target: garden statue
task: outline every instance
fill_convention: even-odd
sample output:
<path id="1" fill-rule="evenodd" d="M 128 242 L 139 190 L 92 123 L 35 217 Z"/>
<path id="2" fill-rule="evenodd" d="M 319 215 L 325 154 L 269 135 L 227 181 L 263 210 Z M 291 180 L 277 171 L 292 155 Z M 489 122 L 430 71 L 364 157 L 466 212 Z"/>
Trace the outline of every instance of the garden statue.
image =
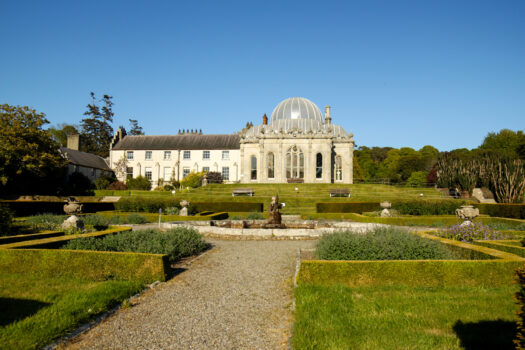
<path id="1" fill-rule="evenodd" d="M 380 203 L 381 208 L 383 208 L 383 210 L 381 212 L 381 217 L 390 217 L 392 216 L 389 210 L 391 207 L 391 203 L 386 201 L 384 201 Z"/>
<path id="2" fill-rule="evenodd" d="M 279 211 L 282 207 L 282 203 L 279 203 L 279 199 L 278 194 L 276 196 L 272 197 L 272 202 L 270 203 L 269 210 L 269 216 L 268 225 L 270 225 L 281 226 L 282 222 L 282 220 L 281 215 Z"/>
<path id="3" fill-rule="evenodd" d="M 180 211 L 179 210 L 179 215 L 182 216 L 188 216 L 188 207 L 190 203 L 188 201 L 184 200 L 183 199 L 180 203 L 181 207 L 182 207 Z"/>
<path id="4" fill-rule="evenodd" d="M 80 220 L 77 216 L 73 215 L 68 218 L 61 224 L 61 228 L 65 229 L 69 229 L 71 228 L 76 230 L 78 229 L 82 230 L 84 228 L 84 224 L 82 220 Z"/>
<path id="5" fill-rule="evenodd" d="M 463 226 L 472 224 L 472 220 L 478 216 L 479 216 L 479 209 L 475 208 L 471 205 L 464 205 L 460 208 L 456 209 L 456 216 L 461 219 L 465 220 L 461 225 Z"/>
<path id="6" fill-rule="evenodd" d="M 65 201 L 66 203 L 63 208 L 64 212 L 69 215 L 80 213 L 82 213 L 83 205 L 77 200 L 73 197 L 70 197 L 66 200 Z"/>

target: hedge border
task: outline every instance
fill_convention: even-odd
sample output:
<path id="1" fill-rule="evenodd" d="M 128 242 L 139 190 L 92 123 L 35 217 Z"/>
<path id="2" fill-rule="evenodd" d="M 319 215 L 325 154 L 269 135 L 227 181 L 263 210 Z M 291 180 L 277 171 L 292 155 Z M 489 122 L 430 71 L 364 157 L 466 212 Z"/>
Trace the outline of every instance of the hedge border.
<path id="1" fill-rule="evenodd" d="M 296 279 L 297 284 L 331 285 L 344 284 L 350 287 L 363 286 L 380 286 L 403 285 L 416 287 L 421 286 L 489 286 L 510 285 L 515 283 L 514 270 L 524 264 L 525 258 L 509 253 L 486 247 L 451 240 L 431 235 L 424 232 L 418 232 L 414 233 L 429 239 L 437 240 L 460 249 L 469 249 L 492 256 L 493 260 L 412 260 L 390 261 L 332 261 L 306 260 L 302 261 Z"/>
<path id="2" fill-rule="evenodd" d="M 35 275 L 46 277 L 66 277 L 102 281 L 111 279 L 139 281 L 143 283 L 151 283 L 155 281 L 163 281 L 167 279 L 170 268 L 167 255 L 121 252 L 107 252 L 72 250 L 36 249 L 0 249 L 0 271 L 8 273 Z"/>
<path id="3" fill-rule="evenodd" d="M 496 241 L 482 240 L 477 240 L 472 243 L 478 245 L 491 248 L 513 254 L 523 257 L 525 257 L 525 247 L 517 246 L 516 245 L 504 244 L 507 242 L 521 242 L 518 240 L 500 240 Z"/>
<path id="4" fill-rule="evenodd" d="M 219 220 L 228 219 L 228 212 L 218 212 L 210 215 L 204 215 L 186 216 L 163 214 L 161 216 L 161 222 L 180 221 L 196 221 Z M 158 213 L 138 212 L 130 212 L 108 211 L 102 211 L 96 213 L 107 218 L 115 216 L 127 216 L 131 214 L 137 214 L 146 217 L 150 223 L 158 222 Z"/>
<path id="5" fill-rule="evenodd" d="M 63 231 L 45 231 L 37 233 L 31 234 L 16 235 L 0 237 L 0 246 L 6 244 L 14 243 L 19 242 L 38 239 L 49 238 L 53 237 L 62 236 L 65 234 Z"/>
<path id="6" fill-rule="evenodd" d="M 98 237 L 103 236 L 114 233 L 120 232 L 131 231 L 131 227 L 112 227 L 107 230 L 89 233 L 62 236 L 49 238 L 39 239 L 28 241 L 17 242 L 8 244 L 1 245 L 0 249 L 47 249 L 58 248 L 64 244 L 68 241 L 74 239 L 88 237 Z"/>

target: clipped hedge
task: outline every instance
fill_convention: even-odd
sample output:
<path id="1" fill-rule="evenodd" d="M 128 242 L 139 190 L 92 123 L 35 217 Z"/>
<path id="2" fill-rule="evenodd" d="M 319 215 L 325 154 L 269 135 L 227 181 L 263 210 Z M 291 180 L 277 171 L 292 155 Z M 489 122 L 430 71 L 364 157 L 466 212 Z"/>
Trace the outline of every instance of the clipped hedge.
<path id="1" fill-rule="evenodd" d="M 79 238 L 88 237 L 101 237 L 110 234 L 127 231 L 131 231 L 131 227 L 110 227 L 109 229 L 102 231 L 95 232 L 91 233 L 87 233 L 70 235 L 61 236 L 49 238 L 37 239 L 28 241 L 18 242 L 7 244 L 0 246 L 0 248 L 9 249 L 52 249 L 59 248 L 70 240 Z"/>
<path id="2" fill-rule="evenodd" d="M 181 199 L 170 197 L 171 198 L 157 197 L 130 197 L 128 198 L 121 198 L 115 205 L 115 209 L 126 212 L 142 212 L 157 213 L 161 208 L 164 212 L 168 207 L 175 207 L 180 208 L 180 203 Z M 196 208 L 196 211 L 201 212 L 205 211 L 222 212 L 234 211 L 245 212 L 250 212 L 254 211 L 261 212 L 263 211 L 263 203 L 237 202 L 224 202 L 191 202 L 191 206 Z"/>
<path id="3" fill-rule="evenodd" d="M 46 231 L 48 232 L 43 232 L 31 234 L 17 235 L 14 236 L 0 237 L 0 245 L 8 244 L 13 243 L 34 240 L 48 238 L 62 236 L 64 235 L 64 232 L 60 231 Z"/>
<path id="4" fill-rule="evenodd" d="M 62 277 L 86 279 L 97 281 L 102 281 L 111 279 L 139 281 L 143 283 L 151 283 L 155 281 L 165 281 L 170 270 L 167 255 L 135 253 L 107 252 L 35 249 L 22 250 L 14 249 L 0 249 L 0 272 L 13 273 L 43 277 Z"/>
<path id="5" fill-rule="evenodd" d="M 516 270 L 516 275 L 518 282 L 520 285 L 520 290 L 515 294 L 515 298 L 519 305 L 520 309 L 518 313 L 517 330 L 516 338 L 513 340 L 517 350 L 525 349 L 525 267 L 521 267 Z"/>
<path id="6" fill-rule="evenodd" d="M 381 209 L 379 202 L 344 202 L 340 203 L 336 202 L 317 202 L 316 205 L 316 213 L 360 213 L 379 210 Z M 233 209 L 229 211 L 234 211 Z"/>
<path id="7" fill-rule="evenodd" d="M 65 202 L 61 201 L 32 201 L 10 200 L 5 200 L 0 202 L 1 203 L 7 205 L 16 217 L 27 216 L 46 213 L 59 214 L 65 214 L 63 209 Z M 94 213 L 98 211 L 114 210 L 115 208 L 114 203 L 108 202 L 81 202 L 83 205 L 83 213 Z"/>
<path id="8" fill-rule="evenodd" d="M 525 219 L 525 204 L 516 204 L 500 203 L 496 204 L 484 203 L 477 203 L 473 205 L 480 210 L 480 214 L 484 214 L 488 215 L 492 217 L 500 217 L 520 219 Z"/>
<path id="9" fill-rule="evenodd" d="M 524 257 L 525 257 L 525 247 L 515 245 L 515 241 L 519 243 L 519 240 L 504 240 L 494 241 L 478 240 L 473 242 L 474 244 L 491 248 L 499 250 Z"/>
<path id="10" fill-rule="evenodd" d="M 392 209 L 397 210 L 402 215 L 412 215 L 416 216 L 427 215 L 455 215 L 455 210 L 466 204 L 466 201 L 460 200 L 411 200 L 409 201 L 392 201 Z"/>
<path id="11" fill-rule="evenodd" d="M 161 214 L 161 222 L 180 221 L 198 221 L 219 220 L 223 220 L 228 218 L 228 213 L 224 212 L 219 212 L 217 213 L 213 213 L 209 215 L 201 215 L 187 216 L 173 215 Z M 132 212 L 125 212 L 110 211 L 106 212 L 102 212 L 96 213 L 111 220 L 112 217 L 119 216 L 127 216 L 137 214 Z M 150 222 L 158 222 L 159 213 L 148 213 L 142 212 L 140 215 L 146 218 Z"/>

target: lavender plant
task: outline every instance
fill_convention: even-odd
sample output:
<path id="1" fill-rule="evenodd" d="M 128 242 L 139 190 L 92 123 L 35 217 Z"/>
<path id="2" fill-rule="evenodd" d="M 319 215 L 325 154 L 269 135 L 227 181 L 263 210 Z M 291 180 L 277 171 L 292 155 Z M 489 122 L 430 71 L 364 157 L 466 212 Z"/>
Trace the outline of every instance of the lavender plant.
<path id="1" fill-rule="evenodd" d="M 456 225 L 450 226 L 446 229 L 437 233 L 437 236 L 469 243 L 475 240 L 496 240 L 505 239 L 502 233 L 493 229 L 486 225 L 474 223 L 470 225 Z"/>

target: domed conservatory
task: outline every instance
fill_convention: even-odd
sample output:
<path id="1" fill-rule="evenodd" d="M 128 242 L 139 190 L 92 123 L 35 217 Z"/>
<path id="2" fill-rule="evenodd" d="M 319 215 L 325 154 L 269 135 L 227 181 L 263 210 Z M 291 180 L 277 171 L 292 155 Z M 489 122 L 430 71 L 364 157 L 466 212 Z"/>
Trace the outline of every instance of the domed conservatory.
<path id="1" fill-rule="evenodd" d="M 279 183 L 294 182 L 317 183 L 353 183 L 353 135 L 347 132 L 340 126 L 332 123 L 329 106 L 326 106 L 324 116 L 314 103 L 305 98 L 293 97 L 278 103 L 269 120 L 265 114 L 261 125 L 251 125 L 236 134 L 204 134 L 200 131 L 194 130 L 179 131 L 178 135 L 127 135 L 125 129 L 119 128 L 112 140 L 109 161 L 119 180 L 123 181 L 130 177 L 143 176 L 151 180 L 153 187 L 175 180 L 179 181 L 192 172 L 209 171 L 220 172 L 224 181 L 228 183 Z"/>
<path id="2" fill-rule="evenodd" d="M 294 97 L 282 101 L 274 110 L 268 123 L 268 118 L 264 115 L 262 125 L 253 126 L 241 134 L 240 143 L 241 175 L 241 182 L 246 183 L 254 182 L 263 183 L 302 182 L 311 183 L 331 183 L 336 182 L 353 183 L 353 135 L 348 133 L 340 126 L 332 123 L 329 106 L 326 105 L 324 118 L 318 107 L 306 98 Z"/>

